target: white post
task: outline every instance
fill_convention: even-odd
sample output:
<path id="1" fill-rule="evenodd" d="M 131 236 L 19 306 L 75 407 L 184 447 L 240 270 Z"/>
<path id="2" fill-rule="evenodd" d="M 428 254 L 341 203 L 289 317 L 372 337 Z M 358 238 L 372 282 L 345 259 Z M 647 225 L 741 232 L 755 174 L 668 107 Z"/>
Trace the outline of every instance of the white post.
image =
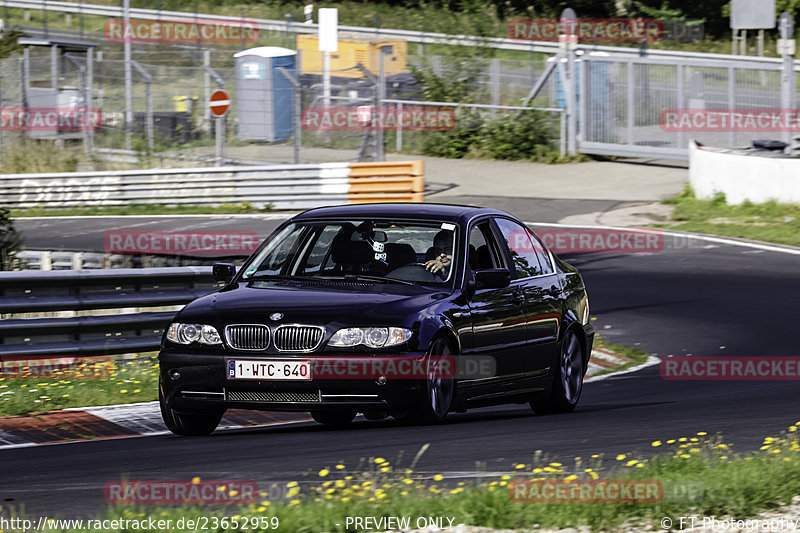
<path id="1" fill-rule="evenodd" d="M 216 139 L 216 158 L 215 167 L 223 166 L 223 155 L 224 133 L 224 116 L 222 117 L 216 117 L 215 121 Z"/>
<path id="2" fill-rule="evenodd" d="M 323 50 L 323 107 L 327 108 L 330 107 L 331 86 L 330 71 L 330 52 Z"/>
<path id="3" fill-rule="evenodd" d="M 318 48 L 323 54 L 323 107 L 330 107 L 331 86 L 330 79 L 330 53 L 338 51 L 338 9 L 334 8 L 322 8 L 318 10 L 319 16 Z"/>
<path id="4" fill-rule="evenodd" d="M 125 128 L 126 150 L 132 150 L 133 112 L 132 77 L 131 66 L 131 43 L 128 37 L 123 37 L 124 57 L 124 76 L 125 98 Z M 123 7 L 123 35 L 128 35 L 128 30 L 130 22 L 130 0 L 124 0 Z"/>
<path id="5" fill-rule="evenodd" d="M 788 12 L 784 12 L 780 17 L 779 22 L 779 28 L 781 40 L 781 54 L 783 60 L 781 74 L 781 107 L 784 112 L 793 107 L 795 88 L 794 64 L 795 44 L 792 38 L 794 34 L 794 21 L 792 17 Z M 791 143 L 792 137 L 791 132 L 787 130 L 783 134 L 783 139 L 787 144 Z"/>
<path id="6" fill-rule="evenodd" d="M 204 50 L 204 66 L 208 68 L 204 68 L 204 102 L 209 102 L 211 93 L 211 89 L 210 85 L 211 79 L 209 71 L 210 65 L 210 50 Z M 210 108 L 207 104 L 204 109 L 203 122 L 203 126 L 210 134 L 211 122 L 211 117 Z"/>

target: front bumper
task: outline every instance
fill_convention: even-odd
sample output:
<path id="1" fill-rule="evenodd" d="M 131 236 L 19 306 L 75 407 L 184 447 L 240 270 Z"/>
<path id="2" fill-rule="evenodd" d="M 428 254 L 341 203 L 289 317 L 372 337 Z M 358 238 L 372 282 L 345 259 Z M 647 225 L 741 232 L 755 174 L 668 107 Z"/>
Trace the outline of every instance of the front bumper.
<path id="1" fill-rule="evenodd" d="M 161 393 L 168 406 L 178 412 L 194 412 L 235 408 L 274 411 L 293 411 L 300 412 L 334 410 L 377 411 L 395 411 L 409 409 L 415 405 L 425 385 L 423 380 L 415 379 L 388 378 L 382 383 L 372 378 L 315 379 L 304 381 L 239 380 L 228 379 L 226 361 L 232 358 L 271 360 L 304 359 L 299 356 L 262 356 L 223 354 L 194 354 L 171 351 L 163 351 L 159 354 Z M 411 358 L 422 358 L 424 353 L 408 353 L 402 355 Z M 360 358 L 364 354 L 352 354 Z M 180 377 L 174 379 L 176 372 Z"/>

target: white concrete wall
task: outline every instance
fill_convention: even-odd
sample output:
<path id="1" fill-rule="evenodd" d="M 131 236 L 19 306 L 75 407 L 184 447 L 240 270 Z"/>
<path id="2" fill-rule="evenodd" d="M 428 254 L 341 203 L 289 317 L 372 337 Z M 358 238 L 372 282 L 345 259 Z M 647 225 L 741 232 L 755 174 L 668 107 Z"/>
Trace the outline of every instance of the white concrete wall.
<path id="1" fill-rule="evenodd" d="M 737 205 L 747 200 L 757 204 L 772 200 L 784 203 L 800 203 L 800 158 L 779 158 L 740 154 L 699 147 L 692 140 L 689 147 L 689 180 L 697 198 L 710 199 L 718 192 L 724 193 L 728 204 Z"/>

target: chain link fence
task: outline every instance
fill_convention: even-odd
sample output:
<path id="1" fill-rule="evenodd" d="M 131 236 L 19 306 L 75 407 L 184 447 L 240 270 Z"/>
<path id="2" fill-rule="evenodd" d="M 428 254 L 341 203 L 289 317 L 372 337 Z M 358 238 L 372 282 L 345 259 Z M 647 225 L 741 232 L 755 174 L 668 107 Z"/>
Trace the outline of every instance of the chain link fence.
<path id="1" fill-rule="evenodd" d="M 519 108 L 532 84 L 546 66 L 547 54 L 531 54 L 531 60 L 486 59 L 463 57 L 402 54 L 397 64 L 386 62 L 385 88 L 381 93 L 378 51 L 362 54 L 342 49 L 342 54 L 355 54 L 332 64 L 330 98 L 324 98 L 321 53 L 306 49 L 300 51 L 295 73 L 300 83 L 301 110 L 291 112 L 291 135 L 280 142 L 252 142 L 242 133 L 240 113 L 247 108 L 246 122 L 260 121 L 259 113 L 238 104 L 243 92 L 241 72 L 238 79 L 235 58 L 238 47 L 201 47 L 184 44 L 132 44 L 132 104 L 133 120 L 130 146 L 136 154 L 126 150 L 126 122 L 125 65 L 119 44 L 100 42 L 89 65 L 87 54 L 59 51 L 55 61 L 49 46 L 30 46 L 26 56 L 15 55 L 0 62 L 0 104 L 5 109 L 37 107 L 30 97 L 32 90 L 49 90 L 72 98 L 58 100 L 66 105 L 99 109 L 103 121 L 91 132 L 60 132 L 47 135 L 5 126 L 0 133 L 0 141 L 21 140 L 27 137 L 56 139 L 71 146 L 83 143 L 94 157 L 129 164 L 148 153 L 148 164 L 183 165 L 215 165 L 215 138 L 217 122 L 210 114 L 207 103 L 211 92 L 222 87 L 232 98 L 232 105 L 224 120 L 226 162 L 293 162 L 294 132 L 299 131 L 300 162 L 371 160 L 382 155 L 376 143 L 385 146 L 385 151 L 413 154 L 426 153 L 426 146 L 438 144 L 438 138 L 480 127 L 504 117 L 510 120 L 522 113 L 535 112 Z M 358 127 L 313 128 L 313 124 L 301 122 L 309 109 L 327 106 L 339 110 L 369 109 L 393 116 L 386 127 L 360 121 Z M 558 108 L 556 84 L 552 79 L 530 106 L 542 108 L 550 131 L 539 141 L 557 152 L 563 143 L 561 112 Z M 397 117 L 434 107 L 451 109 L 455 122 L 439 128 L 400 123 L 394 125 Z M 292 87 L 280 87 L 262 97 L 285 101 L 278 92 L 294 93 Z M 292 40 L 282 36 L 272 36 L 266 40 L 281 44 Z M 464 111 L 451 104 L 474 104 Z M 387 98 L 396 102 L 380 104 Z"/>

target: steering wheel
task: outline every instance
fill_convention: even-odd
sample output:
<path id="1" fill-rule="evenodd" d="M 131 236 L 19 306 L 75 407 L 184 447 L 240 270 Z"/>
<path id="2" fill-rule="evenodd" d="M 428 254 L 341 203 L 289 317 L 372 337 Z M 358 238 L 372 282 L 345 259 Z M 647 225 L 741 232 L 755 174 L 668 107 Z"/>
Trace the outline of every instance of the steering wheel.
<path id="1" fill-rule="evenodd" d="M 429 282 L 442 282 L 445 278 L 444 273 L 446 272 L 443 270 L 435 274 L 429 271 L 424 263 L 410 263 L 397 268 L 387 273 L 385 277 L 389 277 L 406 281 Z"/>

